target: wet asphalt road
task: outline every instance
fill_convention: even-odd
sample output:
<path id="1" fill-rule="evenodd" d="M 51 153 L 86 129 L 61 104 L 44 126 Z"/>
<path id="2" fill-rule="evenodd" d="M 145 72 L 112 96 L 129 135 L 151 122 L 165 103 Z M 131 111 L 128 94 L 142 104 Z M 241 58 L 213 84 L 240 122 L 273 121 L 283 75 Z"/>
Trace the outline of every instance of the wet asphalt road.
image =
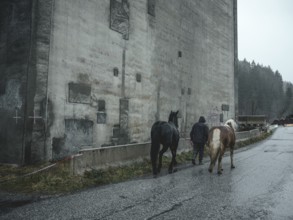
<path id="1" fill-rule="evenodd" d="M 208 160 L 201 166 L 188 166 L 171 175 L 163 175 L 155 179 L 150 178 L 135 180 L 99 188 L 92 189 L 70 195 L 53 198 L 27 204 L 0 215 L 0 219 L 121 219 L 293 219 L 293 127 L 279 127 L 269 139 L 236 151 L 234 157 L 235 169 L 231 170 L 228 151 L 223 161 L 223 174 L 219 177 L 214 170 L 213 174 L 208 173 Z"/>

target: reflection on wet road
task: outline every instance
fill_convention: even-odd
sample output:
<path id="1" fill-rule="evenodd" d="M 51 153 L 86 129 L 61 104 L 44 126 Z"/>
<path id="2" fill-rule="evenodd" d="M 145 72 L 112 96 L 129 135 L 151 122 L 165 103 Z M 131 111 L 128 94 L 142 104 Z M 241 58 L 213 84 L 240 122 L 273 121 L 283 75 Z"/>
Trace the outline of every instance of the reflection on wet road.
<path id="1" fill-rule="evenodd" d="M 17 208 L 10 212 L 0 216 L 1 219 L 127 219 L 293 219 L 293 210 L 292 206 L 293 196 L 293 127 L 280 127 L 275 132 L 272 137 L 260 143 L 246 147 L 235 152 L 234 159 L 236 168 L 230 171 L 230 162 L 228 151 L 223 161 L 223 174 L 219 177 L 215 171 L 212 175 L 208 171 L 208 161 L 202 166 L 189 166 L 171 175 L 163 175 L 155 179 L 149 178 L 132 181 L 89 190 L 71 195 L 45 200 L 38 203 L 33 203 Z"/>

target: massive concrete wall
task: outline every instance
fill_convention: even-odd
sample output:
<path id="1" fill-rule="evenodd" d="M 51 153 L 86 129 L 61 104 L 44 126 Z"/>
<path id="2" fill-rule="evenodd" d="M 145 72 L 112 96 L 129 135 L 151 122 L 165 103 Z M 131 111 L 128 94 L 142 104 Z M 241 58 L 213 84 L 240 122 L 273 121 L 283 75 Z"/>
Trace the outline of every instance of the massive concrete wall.
<path id="1" fill-rule="evenodd" d="M 57 159 L 71 154 L 84 148 L 150 141 L 150 126 L 157 120 L 167 120 L 171 110 L 180 110 L 180 131 L 182 135 L 188 134 L 193 123 L 202 115 L 206 116 L 209 126 L 218 124 L 230 117 L 234 117 L 234 47 L 234 0 L 205 1 L 195 0 L 163 0 L 159 1 L 149 0 L 60 0 L 42 1 L 34 0 L 33 5 L 32 58 L 33 62 L 28 73 L 34 81 L 33 85 L 34 91 L 28 95 L 30 101 L 26 111 L 37 118 L 30 126 L 31 133 L 25 135 L 26 147 L 30 160 L 41 159 Z"/>
<path id="2" fill-rule="evenodd" d="M 5 163 L 21 163 L 23 158 L 23 139 L 24 119 L 26 102 L 27 78 L 27 72 L 29 60 L 30 49 L 31 17 L 31 0 L 25 0 L 21 1 L 13 0 L 2 0 L 0 3 L 0 162 Z"/>
<path id="3" fill-rule="evenodd" d="M 234 69 L 233 65 L 234 57 L 233 6 L 233 1 L 161 1 L 158 5 L 157 27 L 156 48 L 155 58 L 156 62 L 155 66 L 159 72 L 159 76 L 162 80 L 160 103 L 161 114 L 166 118 L 169 109 L 173 107 L 179 108 L 182 115 L 182 129 L 186 132 L 188 132 L 192 124 L 197 121 L 200 115 L 205 115 L 210 126 L 220 123 L 220 116 L 223 112 L 224 120 L 234 116 Z M 229 104 L 229 111 L 222 112 L 222 106 L 226 109 Z"/>
<path id="4" fill-rule="evenodd" d="M 49 51 L 51 28 L 51 23 L 52 1 L 25 0 L 23 1 L 8 1 L 4 0 L 0 2 L 0 46 L 0 72 L 1 76 L 0 111 L 0 163 L 15 163 L 20 164 L 36 162 L 47 159 L 45 142 L 47 135 L 46 123 L 54 118 L 50 116 L 50 120 L 46 120 L 46 114 L 51 105 L 47 105 L 48 101 L 46 100 L 48 71 Z"/>
<path id="5" fill-rule="evenodd" d="M 50 113 L 51 104 L 47 98 L 48 84 L 49 51 L 50 47 L 51 25 L 52 5 L 54 0 L 48 0 L 44 1 L 38 0 L 32 0 L 31 11 L 32 9 L 30 53 L 29 62 L 27 73 L 28 80 L 27 81 L 26 101 L 24 135 L 24 162 L 27 164 L 45 160 L 47 159 L 47 149 L 46 142 L 49 131 L 47 131 L 53 117 Z"/>

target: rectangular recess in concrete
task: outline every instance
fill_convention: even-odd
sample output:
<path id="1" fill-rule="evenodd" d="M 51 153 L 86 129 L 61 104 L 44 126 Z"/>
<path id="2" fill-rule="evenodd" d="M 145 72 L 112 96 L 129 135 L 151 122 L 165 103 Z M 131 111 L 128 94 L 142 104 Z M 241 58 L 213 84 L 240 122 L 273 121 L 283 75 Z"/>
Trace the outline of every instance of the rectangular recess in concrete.
<path id="1" fill-rule="evenodd" d="M 97 115 L 97 124 L 106 124 L 107 114 L 106 112 L 98 112 Z"/>
<path id="2" fill-rule="evenodd" d="M 98 111 L 101 112 L 105 112 L 106 110 L 106 104 L 105 100 L 98 100 Z"/>
<path id="3" fill-rule="evenodd" d="M 149 14 L 155 17 L 155 0 L 148 0 L 148 14 Z"/>
<path id="4" fill-rule="evenodd" d="M 111 0 L 110 3 L 110 28 L 113 30 L 118 32 L 122 34 L 124 39 L 128 40 L 129 36 L 129 4 L 127 0 L 118 1 L 116 0 Z"/>
<path id="5" fill-rule="evenodd" d="M 4 95 L 6 90 L 6 82 L 4 80 L 0 80 L 0 95 Z"/>
<path id="6" fill-rule="evenodd" d="M 123 99 L 120 99 L 120 116 L 119 120 L 120 124 L 119 144 L 124 144 L 128 143 L 129 139 L 128 133 L 129 133 L 128 123 L 129 117 L 129 99 L 125 98 L 121 98 Z"/>
<path id="7" fill-rule="evenodd" d="M 72 82 L 68 84 L 69 94 L 69 99 L 68 97 L 69 102 L 73 103 L 77 103 L 90 104 L 91 98 L 91 85 L 82 83 L 74 83 Z"/>
<path id="8" fill-rule="evenodd" d="M 229 105 L 226 104 L 222 104 L 221 108 L 223 112 L 224 111 L 229 111 Z"/>
<path id="9" fill-rule="evenodd" d="M 69 151 L 79 150 L 82 146 L 91 146 L 93 142 L 93 122 L 89 120 L 83 119 L 65 119 L 65 133 L 66 137 L 65 142 L 66 147 L 70 148 Z"/>

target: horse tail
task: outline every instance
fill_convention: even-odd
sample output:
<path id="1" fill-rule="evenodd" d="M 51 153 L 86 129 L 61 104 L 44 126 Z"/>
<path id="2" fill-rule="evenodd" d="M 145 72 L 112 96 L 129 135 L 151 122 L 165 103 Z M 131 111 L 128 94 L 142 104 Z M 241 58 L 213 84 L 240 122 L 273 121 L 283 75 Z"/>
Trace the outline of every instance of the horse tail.
<path id="1" fill-rule="evenodd" d="M 219 156 L 220 150 L 220 146 L 216 148 L 215 151 L 214 157 L 212 158 L 212 162 L 215 166 L 217 160 Z"/>
<path id="2" fill-rule="evenodd" d="M 210 158 L 211 159 L 210 164 L 209 171 L 212 172 L 214 166 L 215 166 L 217 159 L 219 156 L 221 146 L 220 135 L 220 129 L 215 129 L 211 131 L 209 139 Z"/>

